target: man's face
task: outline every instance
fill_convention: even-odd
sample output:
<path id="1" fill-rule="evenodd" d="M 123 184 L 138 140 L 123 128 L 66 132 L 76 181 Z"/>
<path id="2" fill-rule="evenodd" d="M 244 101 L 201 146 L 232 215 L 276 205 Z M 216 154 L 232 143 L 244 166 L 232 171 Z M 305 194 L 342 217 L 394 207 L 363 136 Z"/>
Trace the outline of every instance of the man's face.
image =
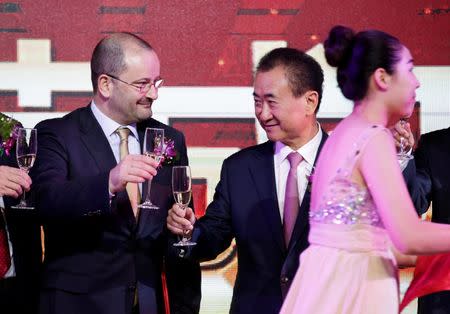
<path id="1" fill-rule="evenodd" d="M 267 72 L 257 72 L 254 84 L 254 96 L 255 114 L 261 126 L 265 131 L 269 139 L 273 141 L 279 141 L 289 146 L 294 147 L 299 142 L 305 127 L 307 115 L 306 108 L 306 99 L 305 94 L 295 98 L 290 87 L 283 67 L 279 66 Z"/>
<path id="2" fill-rule="evenodd" d="M 126 48 L 124 57 L 126 68 L 118 77 L 123 81 L 136 86 L 131 86 L 117 80 L 111 79 L 114 85 L 108 105 L 117 122 L 124 125 L 139 122 L 147 119 L 152 116 L 152 102 L 158 98 L 158 91 L 153 84 L 147 93 L 140 92 L 139 88 L 135 87 L 147 82 L 154 82 L 160 78 L 160 62 L 155 52 L 151 50 L 139 48 Z"/>

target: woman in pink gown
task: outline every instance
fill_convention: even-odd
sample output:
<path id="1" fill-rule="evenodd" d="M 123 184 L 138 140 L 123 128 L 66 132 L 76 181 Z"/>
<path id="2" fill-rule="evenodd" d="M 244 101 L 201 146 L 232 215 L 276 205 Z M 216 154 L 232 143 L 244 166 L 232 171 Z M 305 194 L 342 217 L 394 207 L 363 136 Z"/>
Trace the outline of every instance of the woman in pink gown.
<path id="1" fill-rule="evenodd" d="M 354 111 L 338 125 L 327 141 L 320 155 L 313 180 L 310 219 L 311 227 L 309 237 L 310 247 L 300 255 L 300 266 L 280 313 L 310 314 L 367 313 L 399 313 L 399 303 L 397 267 L 390 246 L 406 254 L 431 254 L 450 251 L 450 226 L 420 221 L 411 201 L 401 173 L 392 136 L 388 129 L 402 118 L 411 115 L 415 101 L 415 90 L 420 86 L 413 72 L 413 61 L 409 50 L 391 35 L 375 30 L 361 32 L 356 34 L 349 28 L 337 26 L 331 30 L 325 45 L 327 62 L 337 68 L 338 84 L 345 97 L 354 101 Z"/>

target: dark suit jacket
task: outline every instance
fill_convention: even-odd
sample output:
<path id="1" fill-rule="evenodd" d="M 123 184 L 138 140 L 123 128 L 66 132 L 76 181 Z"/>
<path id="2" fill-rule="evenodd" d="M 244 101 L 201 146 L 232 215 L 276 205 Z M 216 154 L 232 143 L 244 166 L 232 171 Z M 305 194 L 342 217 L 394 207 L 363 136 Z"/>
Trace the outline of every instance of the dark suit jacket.
<path id="1" fill-rule="evenodd" d="M 405 175 L 410 193 L 418 213 L 422 214 L 426 212 L 432 200 L 433 204 L 432 215 L 432 222 L 450 224 L 450 128 L 447 128 L 422 135 L 419 142 L 417 149 L 414 154 L 414 159 L 409 162 L 408 166 L 405 170 Z M 450 313 L 450 291 L 437 293 L 425 297 L 419 298 L 419 313 L 425 313 L 429 314 L 438 313 Z"/>
<path id="2" fill-rule="evenodd" d="M 200 297 L 200 271 L 198 263 L 184 261 L 167 253 L 171 246 L 165 227 L 167 212 L 174 202 L 171 190 L 171 166 L 163 166 L 152 181 L 152 201 L 161 208 L 155 211 L 141 209 L 138 224 L 134 217 L 126 191 L 119 192 L 110 202 L 108 188 L 109 171 L 117 164 L 109 144 L 91 110 L 87 105 L 59 119 L 46 120 L 38 124 L 38 153 L 33 175 L 37 209 L 44 223 L 45 233 L 45 256 L 43 280 L 43 293 L 45 297 L 41 302 L 41 311 L 46 313 L 53 308 L 58 313 L 87 313 L 129 314 L 133 303 L 135 286 L 138 285 L 140 313 L 156 313 L 156 303 L 162 313 L 161 266 L 165 257 L 166 267 L 172 313 L 195 313 L 199 311 Z M 173 139 L 181 158 L 173 164 L 188 165 L 185 141 L 182 133 L 153 119 L 137 124 L 141 147 L 146 127 L 164 128 L 166 138 Z M 63 291 L 78 298 L 70 299 Z M 144 192 L 148 184 L 143 184 Z"/>
<path id="3" fill-rule="evenodd" d="M 41 252 L 40 226 L 33 212 L 9 208 L 20 200 L 8 197 L 3 197 L 5 205 L 5 213 L 10 239 L 13 249 L 13 256 L 16 276 L 8 279 L 0 279 L 0 312 L 7 314 L 19 313 L 28 314 L 37 313 L 37 307 L 38 301 L 42 251 Z M 13 167 L 17 167 L 16 159 L 15 146 L 8 157 L 5 153 L 0 158 L 0 165 L 4 165 Z"/>
<path id="4" fill-rule="evenodd" d="M 289 246 L 285 247 L 277 196 L 274 169 L 274 143 L 269 141 L 262 144 L 244 149 L 231 156 L 224 161 L 221 172 L 221 177 L 216 189 L 213 201 L 208 207 L 204 216 L 196 222 L 193 237 L 198 243 L 189 253 L 192 258 L 203 260 L 213 259 L 228 247 L 233 237 L 237 240 L 238 270 L 230 312 L 235 313 L 278 313 L 291 282 L 298 268 L 300 253 L 308 247 L 310 190 L 305 192 Z M 319 150 L 328 136 L 324 134 Z"/>

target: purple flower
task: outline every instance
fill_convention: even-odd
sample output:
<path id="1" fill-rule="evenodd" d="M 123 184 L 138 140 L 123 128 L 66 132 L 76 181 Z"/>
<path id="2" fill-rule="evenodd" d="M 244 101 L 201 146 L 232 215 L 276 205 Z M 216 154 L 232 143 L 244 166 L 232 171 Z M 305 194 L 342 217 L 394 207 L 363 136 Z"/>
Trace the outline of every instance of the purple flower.
<path id="1" fill-rule="evenodd" d="M 177 160 L 178 154 L 176 150 L 175 149 L 175 144 L 173 140 L 165 137 L 164 139 L 162 153 L 162 161 L 160 162 L 160 166 L 172 164 L 174 160 Z"/>
<path id="2" fill-rule="evenodd" d="M 1 120 L 1 121 L 6 123 L 2 125 L 2 132 L 4 137 L 6 132 L 9 136 L 10 137 L 4 138 L 0 135 L 0 156 L 4 153 L 8 156 L 10 155 L 10 151 L 14 145 L 17 139 L 19 131 L 19 129 L 21 126 L 17 121 L 5 116 L 3 116 Z"/>
<path id="3" fill-rule="evenodd" d="M 163 146 L 163 154 L 164 154 L 168 157 L 175 157 L 177 153 L 176 153 L 174 145 L 174 141 L 170 139 L 166 139 L 166 137 Z"/>

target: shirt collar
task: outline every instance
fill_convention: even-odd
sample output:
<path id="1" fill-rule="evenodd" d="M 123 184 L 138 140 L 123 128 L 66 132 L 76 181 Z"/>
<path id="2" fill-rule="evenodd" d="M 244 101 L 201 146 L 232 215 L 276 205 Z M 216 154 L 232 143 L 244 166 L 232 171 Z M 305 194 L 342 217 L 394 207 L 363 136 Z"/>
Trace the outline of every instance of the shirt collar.
<path id="1" fill-rule="evenodd" d="M 309 141 L 297 150 L 297 151 L 303 158 L 306 163 L 312 168 L 314 164 L 320 144 L 322 139 L 323 133 L 319 123 L 317 121 L 318 125 L 318 131 L 314 137 Z M 276 165 L 280 165 L 287 157 L 290 153 L 294 151 L 293 149 L 278 141 L 276 141 L 274 145 L 275 145 L 275 161 Z"/>
<path id="2" fill-rule="evenodd" d="M 120 127 L 125 127 L 129 128 L 131 132 L 137 140 L 138 139 L 139 139 L 136 127 L 136 123 L 128 125 L 122 125 L 118 123 L 106 115 L 95 105 L 94 100 L 92 100 L 91 103 L 91 109 L 96 119 L 100 125 L 106 137 L 108 138 Z"/>

